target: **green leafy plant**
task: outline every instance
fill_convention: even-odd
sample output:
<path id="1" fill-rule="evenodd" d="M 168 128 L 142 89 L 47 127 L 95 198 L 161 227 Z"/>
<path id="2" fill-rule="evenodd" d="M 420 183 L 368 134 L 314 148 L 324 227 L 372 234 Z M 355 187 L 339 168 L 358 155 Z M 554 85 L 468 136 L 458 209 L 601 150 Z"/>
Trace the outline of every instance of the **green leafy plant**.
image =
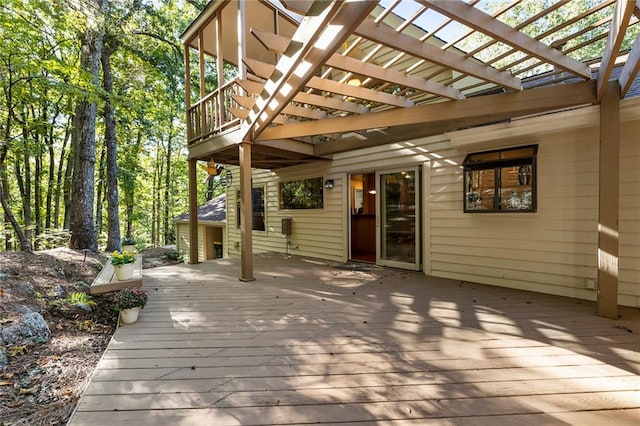
<path id="1" fill-rule="evenodd" d="M 176 250 L 172 250 L 174 251 L 166 252 L 165 256 L 168 260 L 173 261 L 183 262 L 184 260 L 184 255 L 183 253 Z"/>
<path id="2" fill-rule="evenodd" d="M 64 299 L 68 303 L 74 305 L 82 304 L 93 307 L 97 306 L 97 304 L 87 293 L 81 292 L 73 292 Z"/>
<path id="3" fill-rule="evenodd" d="M 135 245 L 137 244 L 137 240 L 134 238 L 123 238 L 121 241 L 121 245 Z"/>
<path id="4" fill-rule="evenodd" d="M 133 253 L 134 252 L 124 251 L 121 253 L 117 251 L 114 251 L 112 256 L 111 258 L 111 262 L 114 266 L 117 265 L 122 265 L 132 263 L 136 262 L 135 261 L 135 257 Z"/>
<path id="5" fill-rule="evenodd" d="M 141 288 L 135 287 L 133 288 L 126 288 L 119 291 L 112 296 L 112 301 L 114 310 L 119 311 L 136 307 L 144 308 L 148 300 L 148 292 Z"/>

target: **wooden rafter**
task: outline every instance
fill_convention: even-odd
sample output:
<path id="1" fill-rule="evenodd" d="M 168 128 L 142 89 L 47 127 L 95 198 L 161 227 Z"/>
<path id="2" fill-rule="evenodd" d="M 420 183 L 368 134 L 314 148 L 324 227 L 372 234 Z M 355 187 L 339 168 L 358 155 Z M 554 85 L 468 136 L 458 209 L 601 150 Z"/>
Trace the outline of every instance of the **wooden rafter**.
<path id="1" fill-rule="evenodd" d="M 445 97 L 451 99 L 460 99 L 465 97 L 456 89 L 436 82 L 413 76 L 377 65 L 339 54 L 334 54 L 327 61 L 325 65 L 354 74 L 364 75 L 371 78 L 395 84 L 403 87 L 407 87 Z M 287 46 L 290 40 L 263 30 L 252 29 L 252 34 L 268 49 L 277 53 L 283 53 L 283 47 Z M 316 88 L 312 84 L 308 87 Z"/>
<path id="2" fill-rule="evenodd" d="M 368 112 L 368 108 L 362 105 L 352 102 L 338 99 L 327 96 L 324 96 L 300 92 L 295 95 L 293 101 L 322 108 L 348 112 L 358 114 L 362 114 Z M 253 96 L 259 96 L 265 84 L 254 81 L 238 79 L 237 82 L 247 93 Z"/>
<path id="3" fill-rule="evenodd" d="M 243 139 L 255 140 L 260 133 L 266 129 L 276 115 L 294 98 L 296 94 L 351 33 L 354 29 L 376 6 L 376 2 L 348 2 L 334 1 L 329 4 L 324 1 L 315 1 L 311 7 L 312 15 L 305 18 L 296 31 L 293 40 L 279 60 L 273 74 L 265 85 L 264 89 L 249 116 L 249 125 L 248 132 Z"/>
<path id="4" fill-rule="evenodd" d="M 501 72 L 472 60 L 466 59 L 427 43 L 423 43 L 417 39 L 402 33 L 397 32 L 392 28 L 382 23 L 375 23 L 372 19 L 367 19 L 354 31 L 360 36 L 430 62 L 434 62 L 447 67 L 479 78 L 514 90 L 522 90 L 520 79 L 516 78 L 505 72 Z"/>
<path id="5" fill-rule="evenodd" d="M 495 39 L 512 46 L 520 50 L 583 78 L 587 79 L 591 78 L 590 70 L 586 65 L 565 55 L 556 49 L 552 48 L 496 19 L 478 9 L 459 0 L 419 0 L 420 2 L 449 17 L 480 32 L 487 34 Z"/>
<path id="6" fill-rule="evenodd" d="M 602 60 L 597 80 L 597 99 L 601 100 L 607 89 L 608 81 L 615 63 L 615 59 L 622 43 L 632 14 L 636 4 L 636 0 L 618 0 L 613 16 L 610 30 L 608 36 L 605 50 L 602 56 Z"/>
<path id="7" fill-rule="evenodd" d="M 305 86 L 322 91 L 330 92 L 350 97 L 362 99 L 377 103 L 381 103 L 399 107 L 409 107 L 413 105 L 412 102 L 403 97 L 390 94 L 362 87 L 358 87 L 318 77 L 312 77 Z M 245 62 L 249 68 L 256 72 L 259 77 L 267 78 L 273 72 L 274 66 L 260 61 L 247 59 Z"/>
<path id="8" fill-rule="evenodd" d="M 636 39 L 619 76 L 620 90 L 620 97 L 623 98 L 630 88 L 640 69 L 640 33 Z"/>
<path id="9" fill-rule="evenodd" d="M 310 121 L 272 127 L 264 131 L 257 140 L 291 138 L 337 132 L 341 133 L 369 129 L 374 122 L 376 127 L 392 127 L 419 124 L 427 125 L 449 120 L 458 120 L 471 117 L 486 117 L 487 123 L 506 116 L 514 117 L 573 106 L 593 103 L 595 99 L 595 86 L 592 80 L 584 82 L 510 93 L 491 95 L 435 104 L 419 105 L 412 108 L 377 112 L 359 116 L 339 117 L 318 121 Z"/>

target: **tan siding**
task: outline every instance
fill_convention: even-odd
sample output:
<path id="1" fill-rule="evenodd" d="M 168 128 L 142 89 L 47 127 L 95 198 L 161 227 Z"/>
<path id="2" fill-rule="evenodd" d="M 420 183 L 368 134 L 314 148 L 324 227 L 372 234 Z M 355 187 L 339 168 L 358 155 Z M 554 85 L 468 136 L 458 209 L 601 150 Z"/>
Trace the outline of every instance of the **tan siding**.
<path id="1" fill-rule="evenodd" d="M 327 175 L 327 166 L 323 163 L 306 166 L 303 175 L 291 170 L 275 173 L 264 170 L 253 170 L 253 187 L 266 186 L 266 231 L 253 231 L 253 246 L 256 253 L 269 251 L 284 252 L 288 251 L 292 254 L 336 260 L 346 260 L 345 255 L 343 224 L 343 181 L 342 176 Z M 334 189 L 324 191 L 324 208 L 316 210 L 280 210 L 279 205 L 279 182 L 294 179 L 319 177 L 334 179 Z M 237 227 L 237 192 L 239 188 L 239 182 L 234 182 L 228 193 L 229 254 L 237 256 L 241 254 L 235 243 L 240 241 L 240 233 Z M 292 233 L 290 237 L 290 248 L 286 247 L 286 240 L 281 231 L 281 220 L 285 217 L 292 217 Z M 239 173 L 234 169 L 234 176 Z"/>
<path id="2" fill-rule="evenodd" d="M 189 228 L 188 224 L 182 223 L 176 223 L 176 247 L 177 251 L 184 253 L 189 253 Z"/>
<path id="3" fill-rule="evenodd" d="M 623 299 L 621 303 L 634 306 L 640 306 L 640 142 L 638 138 L 640 131 L 640 120 L 624 123 L 621 129 L 621 137 L 622 141 L 620 149 L 621 160 L 620 171 L 620 207 L 619 230 L 620 235 L 619 256 L 619 294 Z"/>
<path id="4" fill-rule="evenodd" d="M 185 253 L 189 252 L 190 245 L 189 224 L 187 223 L 177 223 L 177 236 L 176 247 L 178 251 Z M 198 240 L 199 244 L 198 251 L 198 260 L 203 262 L 205 258 L 203 242 L 204 240 L 204 226 L 199 224 L 198 229 Z"/>
<path id="5" fill-rule="evenodd" d="M 513 137 L 497 141 L 484 141 L 481 145 L 453 148 L 448 136 L 443 135 L 337 154 L 331 162 L 320 162 L 278 170 L 277 174 L 266 171 L 253 171 L 254 185 L 266 185 L 268 205 L 266 214 L 267 232 L 253 232 L 254 251 L 286 251 L 285 240 L 280 231 L 280 219 L 286 216 L 293 217 L 292 254 L 346 261 L 348 250 L 347 228 L 346 179 L 348 174 L 379 171 L 429 162 L 430 167 L 426 168 L 428 188 L 423 188 L 424 199 L 429 217 L 423 218 L 426 254 L 424 269 L 437 276 L 587 299 L 595 299 L 595 292 L 592 288 L 596 276 L 598 208 L 598 132 L 592 127 L 553 132 L 550 128 L 540 126 L 539 135 L 528 134 L 523 138 Z M 465 214 L 462 210 L 462 162 L 467 152 L 532 143 L 538 143 L 538 209 L 536 213 L 516 214 Z M 640 101 L 624 102 L 621 151 L 620 264 L 619 302 L 626 305 L 640 306 L 640 146 L 636 135 L 640 134 Z M 278 181 L 318 176 L 334 179 L 335 189 L 325 191 L 325 205 L 321 211 L 279 211 Z M 237 179 L 228 194 L 229 254 L 239 255 L 234 243 L 240 240 L 236 224 L 236 192 L 239 184 Z M 563 113 L 566 117 L 581 111 Z M 637 121 L 629 121 L 634 113 Z"/>

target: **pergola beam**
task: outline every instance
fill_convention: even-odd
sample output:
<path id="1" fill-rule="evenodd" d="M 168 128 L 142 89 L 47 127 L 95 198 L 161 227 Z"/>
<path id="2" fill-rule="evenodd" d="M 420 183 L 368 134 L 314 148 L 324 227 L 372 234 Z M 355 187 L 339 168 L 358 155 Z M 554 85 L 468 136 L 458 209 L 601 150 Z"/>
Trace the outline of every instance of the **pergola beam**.
<path id="1" fill-rule="evenodd" d="M 405 34 L 396 31 L 384 23 L 378 23 L 368 18 L 355 30 L 356 34 L 364 38 L 427 61 L 432 62 L 475 77 L 518 91 L 522 89 L 521 80 L 505 72 L 501 72 L 473 60 L 462 57 L 449 52 Z"/>
<path id="2" fill-rule="evenodd" d="M 314 76 L 304 86 L 322 91 L 329 92 L 349 97 L 367 100 L 373 102 L 399 107 L 409 107 L 413 106 L 413 102 L 404 97 L 399 96 L 363 87 L 354 86 L 323 78 Z M 257 60 L 249 59 L 245 59 L 246 65 L 255 72 L 258 77 L 267 78 L 274 72 L 275 66 Z"/>
<path id="3" fill-rule="evenodd" d="M 588 66 L 537 40 L 517 30 L 488 14 L 459 0 L 418 0 L 423 4 L 475 30 L 490 36 L 495 39 L 518 49 L 566 71 L 586 79 L 591 79 L 591 74 Z"/>
<path id="4" fill-rule="evenodd" d="M 599 102 L 602 99 L 608 87 L 608 81 L 615 63 L 615 59 L 617 56 L 622 43 L 632 14 L 636 6 L 636 2 L 631 0 L 619 0 L 616 4 L 612 19 L 611 26 L 607 39 L 606 47 L 603 54 L 600 68 L 597 80 L 597 98 Z"/>
<path id="5" fill-rule="evenodd" d="M 437 82 L 417 77 L 400 72 L 371 63 L 361 61 L 357 59 L 339 54 L 334 54 L 327 61 L 325 65 L 338 69 L 355 74 L 365 75 L 369 78 L 375 79 L 426 92 L 451 99 L 461 99 L 465 97 L 460 91 L 452 87 L 449 87 Z M 281 54 L 290 41 L 289 39 L 263 30 L 256 29 L 252 29 L 251 32 L 267 49 Z M 251 69 L 251 64 L 247 64 Z"/>
<path id="6" fill-rule="evenodd" d="M 264 90 L 250 114 L 248 132 L 243 139 L 255 140 L 261 132 L 265 130 L 271 122 L 295 96 L 295 95 L 335 51 L 357 26 L 376 6 L 376 2 L 345 2 L 335 0 L 330 3 L 324 1 L 316 0 L 311 7 L 309 16 L 305 17 L 295 33 L 292 41 L 279 60 L 273 74 L 265 85 Z"/>
<path id="7" fill-rule="evenodd" d="M 640 69 L 640 34 L 639 34 L 633 44 L 632 48 L 622 69 L 618 78 L 621 92 L 620 97 L 623 99 L 630 88 Z"/>
<path id="8" fill-rule="evenodd" d="M 331 109 L 359 114 L 365 113 L 369 111 L 365 106 L 352 102 L 321 95 L 310 94 L 303 92 L 298 92 L 294 98 L 293 101 L 316 106 L 323 108 Z M 250 95 L 258 96 L 261 92 L 265 84 L 249 80 L 237 80 L 237 83 Z"/>
<path id="9" fill-rule="evenodd" d="M 257 140 L 292 138 L 330 133 L 342 133 L 370 129 L 374 122 L 376 127 L 392 127 L 419 124 L 426 126 L 450 120 L 458 120 L 474 117 L 486 117 L 486 123 L 498 119 L 504 119 L 506 114 L 510 117 L 514 117 L 580 105 L 595 103 L 595 82 L 589 81 L 517 92 L 498 94 L 441 103 L 421 105 L 410 108 L 369 113 L 361 116 L 338 117 L 320 121 L 309 121 L 271 127 L 263 132 Z"/>

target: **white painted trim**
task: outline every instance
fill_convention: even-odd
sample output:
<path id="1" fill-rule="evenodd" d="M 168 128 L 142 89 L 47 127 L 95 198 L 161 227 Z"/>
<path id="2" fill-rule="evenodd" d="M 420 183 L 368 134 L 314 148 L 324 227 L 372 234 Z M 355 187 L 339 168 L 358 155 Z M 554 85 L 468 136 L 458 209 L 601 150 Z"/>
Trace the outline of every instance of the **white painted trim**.
<path id="1" fill-rule="evenodd" d="M 431 177 L 431 161 L 425 161 L 422 165 L 422 183 L 421 187 L 422 209 L 422 252 L 422 267 L 425 274 L 430 275 L 432 270 L 431 265 L 431 191 L 430 187 Z"/>

